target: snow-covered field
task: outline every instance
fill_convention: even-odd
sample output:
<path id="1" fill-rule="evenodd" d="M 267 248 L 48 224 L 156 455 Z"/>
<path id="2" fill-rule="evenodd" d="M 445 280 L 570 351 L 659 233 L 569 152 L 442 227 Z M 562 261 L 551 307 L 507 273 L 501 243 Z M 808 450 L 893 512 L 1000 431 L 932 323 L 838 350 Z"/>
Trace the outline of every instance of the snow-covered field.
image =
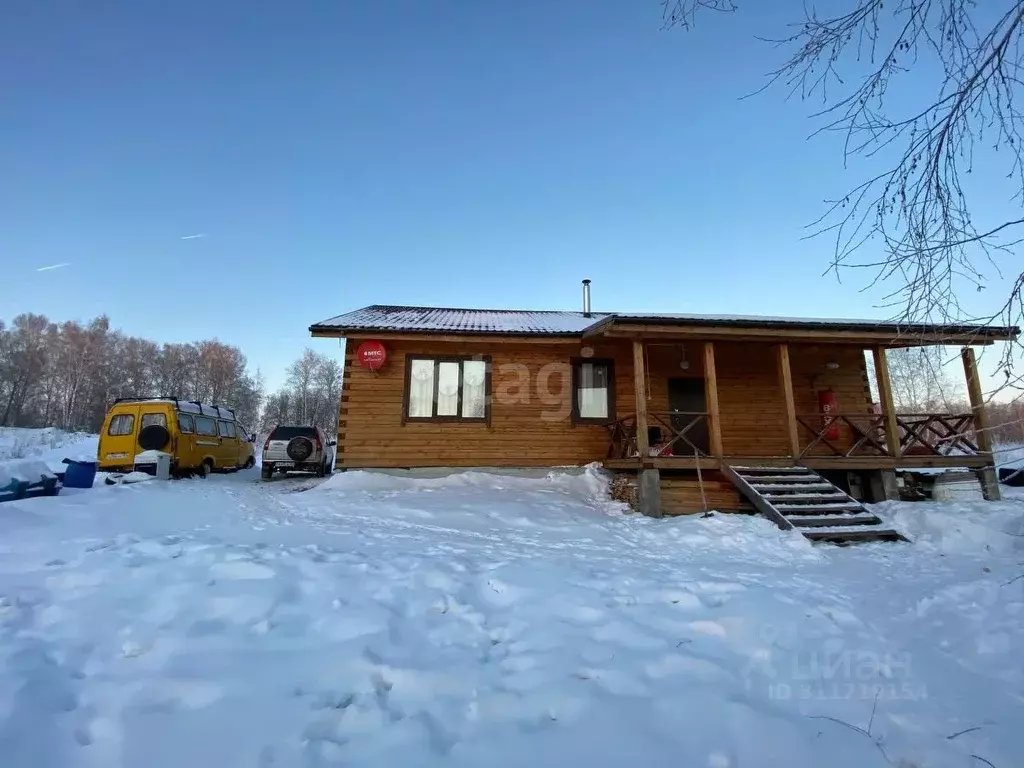
<path id="1" fill-rule="evenodd" d="M 595 472 L 531 479 L 470 473 L 427 481 L 351 472 L 323 482 L 293 479 L 261 484 L 254 471 L 208 479 L 107 487 L 0 505 L 0 765 L 12 768 L 238 766 L 534 766 L 804 767 L 1024 766 L 1024 497 L 987 505 L 887 504 L 879 510 L 914 538 L 914 543 L 816 547 L 758 517 L 722 516 L 658 521 L 622 514 Z"/>

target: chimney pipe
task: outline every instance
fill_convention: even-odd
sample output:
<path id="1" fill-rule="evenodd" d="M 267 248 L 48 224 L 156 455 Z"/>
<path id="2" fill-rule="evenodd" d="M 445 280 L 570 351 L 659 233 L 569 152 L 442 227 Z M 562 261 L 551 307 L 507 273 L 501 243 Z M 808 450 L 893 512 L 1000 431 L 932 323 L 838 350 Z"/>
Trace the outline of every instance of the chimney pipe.
<path id="1" fill-rule="evenodd" d="M 591 317 L 591 292 L 590 288 L 591 280 L 585 278 L 582 282 L 583 288 L 583 313 L 585 317 Z"/>

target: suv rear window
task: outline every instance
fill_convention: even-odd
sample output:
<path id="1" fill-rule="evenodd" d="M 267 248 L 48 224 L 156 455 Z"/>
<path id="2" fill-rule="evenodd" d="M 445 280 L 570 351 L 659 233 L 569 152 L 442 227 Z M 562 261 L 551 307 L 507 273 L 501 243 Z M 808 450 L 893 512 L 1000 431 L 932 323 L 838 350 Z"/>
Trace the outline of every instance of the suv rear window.
<path id="1" fill-rule="evenodd" d="M 316 433 L 315 427 L 292 426 L 276 427 L 271 434 L 269 439 L 274 440 L 290 440 L 296 437 L 314 437 Z"/>

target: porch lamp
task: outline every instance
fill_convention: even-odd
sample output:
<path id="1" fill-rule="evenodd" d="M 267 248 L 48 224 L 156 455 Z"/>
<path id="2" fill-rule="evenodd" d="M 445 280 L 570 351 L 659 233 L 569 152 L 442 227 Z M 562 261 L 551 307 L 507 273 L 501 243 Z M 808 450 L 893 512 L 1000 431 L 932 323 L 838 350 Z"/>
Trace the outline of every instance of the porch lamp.
<path id="1" fill-rule="evenodd" d="M 686 350 L 685 345 L 680 345 L 680 357 L 679 368 L 682 370 L 689 370 L 690 364 L 686 357 Z"/>
<path id="2" fill-rule="evenodd" d="M 833 360 L 827 362 L 825 367 L 829 370 L 837 370 L 840 366 L 838 362 Z"/>

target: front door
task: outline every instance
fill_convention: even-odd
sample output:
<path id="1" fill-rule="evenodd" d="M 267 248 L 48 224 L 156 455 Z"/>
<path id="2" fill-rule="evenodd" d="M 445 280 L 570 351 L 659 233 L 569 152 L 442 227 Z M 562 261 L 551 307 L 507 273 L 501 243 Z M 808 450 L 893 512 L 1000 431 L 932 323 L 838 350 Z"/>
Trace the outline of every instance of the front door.
<path id="1" fill-rule="evenodd" d="M 704 378 L 680 377 L 668 379 L 668 403 L 671 414 L 671 424 L 675 430 L 681 430 L 693 421 L 697 414 L 706 413 Z M 705 418 L 692 425 L 683 436 L 704 453 L 709 452 L 709 437 L 707 419 Z M 684 456 L 693 455 L 693 447 L 680 438 L 672 446 L 673 455 Z M 674 438 L 671 433 L 662 436 L 666 442 Z"/>

